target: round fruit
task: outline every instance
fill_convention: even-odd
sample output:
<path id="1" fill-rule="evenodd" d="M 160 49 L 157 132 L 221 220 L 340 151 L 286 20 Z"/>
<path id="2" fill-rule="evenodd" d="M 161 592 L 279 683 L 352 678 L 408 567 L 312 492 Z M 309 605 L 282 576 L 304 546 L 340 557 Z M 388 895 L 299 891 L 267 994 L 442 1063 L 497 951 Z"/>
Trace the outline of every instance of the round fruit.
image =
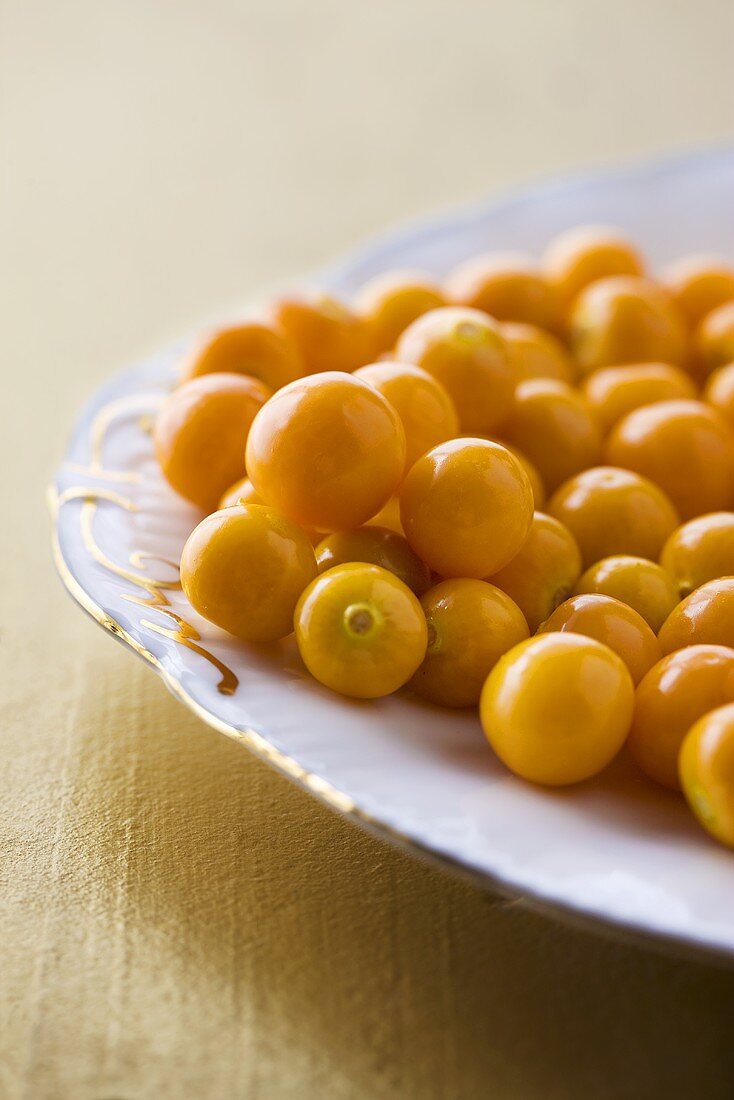
<path id="1" fill-rule="evenodd" d="M 523 468 L 530 482 L 533 494 L 535 509 L 542 508 L 546 498 L 546 491 L 539 471 L 537 467 L 520 448 L 504 439 L 494 436 L 492 441 L 504 447 L 511 452 Z"/>
<path id="2" fill-rule="evenodd" d="M 572 308 L 569 319 L 569 338 L 572 351 L 583 374 L 602 367 L 641 362 L 662 362 L 678 365 L 686 358 L 687 340 L 683 324 L 667 295 L 651 281 L 629 276 L 616 276 L 594 282 L 579 294 Z"/>
<path id="3" fill-rule="evenodd" d="M 306 535 L 292 522 L 272 509 L 249 504 L 231 507 L 209 515 L 191 533 L 182 552 L 180 570 L 183 591 L 194 609 L 207 620 L 247 642 L 273 642 L 286 636 L 293 631 L 293 613 L 300 595 L 317 573 L 313 548 Z"/>
<path id="4" fill-rule="evenodd" d="M 666 401 L 639 409 L 629 414 L 616 425 L 606 442 L 605 457 L 610 464 L 632 470 L 647 477 L 664 490 L 684 520 L 707 512 L 727 509 L 734 504 L 734 431 L 717 411 L 697 401 Z"/>
<path id="5" fill-rule="evenodd" d="M 508 322 L 501 326 L 502 335 L 506 341 L 517 382 L 538 378 L 550 378 L 571 384 L 575 378 L 575 368 L 569 354 L 558 339 L 547 331 L 537 326 L 523 323 Z"/>
<path id="6" fill-rule="evenodd" d="M 590 638 L 568 633 L 554 633 L 526 639 L 499 660 L 490 674 L 482 693 L 480 709 L 481 723 L 490 745 L 509 769 L 528 781 L 548 785 L 566 785 L 592 777 L 608 765 L 623 745 L 632 719 L 634 688 L 627 667 L 611 649 Z"/>
<path id="7" fill-rule="evenodd" d="M 506 449 L 486 439 L 454 439 L 433 449 L 415 464 L 405 479 L 400 492 L 401 521 L 409 543 L 422 560 L 443 577 L 470 577 L 481 579 L 499 570 L 519 551 L 529 531 L 533 513 L 533 498 L 530 483 L 518 460 Z"/>
<path id="8" fill-rule="evenodd" d="M 339 693 L 359 698 L 377 698 L 392 693 L 408 681 L 424 658 L 427 641 L 426 621 L 420 603 L 407 586 L 393 574 L 375 565 L 352 563 L 334 567 L 315 579 L 302 594 L 295 612 L 296 639 L 301 656 L 310 673 L 321 683 Z"/>
<path id="9" fill-rule="evenodd" d="M 259 379 L 273 391 L 303 375 L 304 367 L 296 347 L 286 334 L 277 330 L 274 326 L 260 321 L 252 321 L 232 327 L 219 329 L 209 335 L 197 346 L 184 365 L 182 375 L 184 380 L 212 373 L 236 373 Z"/>
<path id="10" fill-rule="evenodd" d="M 307 374 L 325 371 L 339 371 L 350 372 L 368 361 L 372 357 L 368 326 L 345 305 L 327 294 L 315 292 L 281 298 L 272 304 L 268 312 L 273 324 L 285 334 L 295 346 Z"/>
<path id="11" fill-rule="evenodd" d="M 724 260 L 714 256 L 700 255 L 689 255 L 675 261 L 662 271 L 659 281 L 690 326 L 695 326 L 711 311 L 726 302 L 734 299 L 734 268 Z"/>
<path id="12" fill-rule="evenodd" d="M 390 529 L 400 534 L 404 534 L 400 517 L 400 504 L 398 496 L 392 496 L 379 512 L 368 521 L 367 526 L 376 526 Z"/>
<path id="13" fill-rule="evenodd" d="M 238 504 L 264 504 L 255 491 L 249 478 L 245 477 L 234 483 L 221 497 L 218 507 L 220 510 L 225 508 L 234 506 Z"/>
<path id="14" fill-rule="evenodd" d="M 494 320 L 477 310 L 449 307 L 430 311 L 411 324 L 400 337 L 396 350 L 396 359 L 420 366 L 442 384 L 452 400 L 458 413 L 462 431 L 490 432 L 507 418 L 513 403 L 515 379 L 507 348 L 499 326 Z"/>
<path id="15" fill-rule="evenodd" d="M 712 836 L 730 847 L 734 847 L 734 704 L 720 708 L 701 718 L 688 733 L 682 746 L 679 763 L 681 785 L 687 800 L 697 819 Z"/>
<path id="16" fill-rule="evenodd" d="M 323 531 L 351 530 L 362 526 L 382 508 L 401 482 L 405 461 L 405 436 L 400 417 L 387 400 L 368 383 L 341 372 L 327 372 L 298 380 L 278 391 L 255 419 L 248 435 L 246 461 L 248 474 L 259 497 L 301 525 Z"/>
<path id="17" fill-rule="evenodd" d="M 393 349 L 401 333 L 416 319 L 431 310 L 445 306 L 446 302 L 441 290 L 426 276 L 420 272 L 394 271 L 377 276 L 362 286 L 356 304 L 357 313 L 364 318 L 370 333 L 372 354 L 376 356 Z"/>
<path id="18" fill-rule="evenodd" d="M 487 579 L 509 595 L 521 610 L 532 633 L 570 595 L 581 572 L 581 557 L 576 541 L 564 525 L 552 517 L 536 510 L 527 538 L 517 554 L 506 566 Z"/>
<path id="19" fill-rule="evenodd" d="M 258 380 L 235 374 L 209 374 L 185 383 L 172 392 L 163 403 L 156 419 L 153 437 L 157 458 L 164 476 L 176 492 L 205 511 L 214 511 L 223 493 L 245 474 L 245 445 L 253 419 L 270 395 L 270 390 Z"/>
<path id="20" fill-rule="evenodd" d="M 580 292 L 590 284 L 607 277 L 619 275 L 643 275 L 643 263 L 636 249 L 614 228 L 592 225 L 572 228 L 553 239 L 547 249 L 543 259 L 543 266 L 547 276 L 554 287 L 564 307 L 568 307 Z"/>
<path id="21" fill-rule="evenodd" d="M 711 580 L 734 575 L 734 512 L 717 512 L 698 517 L 679 527 L 666 542 L 661 555 L 661 564 L 673 579 L 680 597 L 684 597 L 703 584 Z"/>
<path id="22" fill-rule="evenodd" d="M 593 638 L 614 650 L 627 666 L 636 685 L 662 655 L 657 638 L 645 620 L 631 607 L 612 597 L 594 594 L 585 594 L 571 597 L 558 607 L 540 627 L 538 633 L 562 632 L 566 631 Z"/>
<path id="23" fill-rule="evenodd" d="M 710 644 L 734 647 L 734 576 L 707 582 L 695 590 L 674 608 L 658 634 L 663 653 L 669 653 L 689 645 Z"/>
<path id="24" fill-rule="evenodd" d="M 558 301 L 554 290 L 532 257 L 520 253 L 498 252 L 474 257 L 457 267 L 449 276 L 446 282 L 448 297 L 459 304 L 483 311 L 500 321 L 516 321 L 552 329 L 558 326 Z"/>
<path id="25" fill-rule="evenodd" d="M 317 565 L 320 573 L 339 565 L 359 562 L 377 565 L 396 575 L 414 592 L 420 597 L 431 585 L 431 571 L 412 550 L 403 536 L 389 529 L 376 526 L 367 526 L 355 531 L 330 534 L 316 546 Z"/>
<path id="26" fill-rule="evenodd" d="M 705 402 L 717 409 L 724 417 L 733 429 L 734 427 L 734 361 L 714 371 L 707 380 L 703 395 Z"/>
<path id="27" fill-rule="evenodd" d="M 637 688 L 633 721 L 628 743 L 631 754 L 641 769 L 655 782 L 672 789 L 679 789 L 678 764 L 680 749 L 687 732 L 698 719 L 713 709 L 734 700 L 734 650 L 718 645 L 694 645 L 666 656 L 649 671 Z"/>
<path id="28" fill-rule="evenodd" d="M 568 480 L 557 490 L 548 503 L 548 512 L 562 522 L 574 536 L 579 546 L 585 568 L 610 555 L 627 554 L 656 560 L 666 539 L 680 522 L 677 513 L 664 493 L 649 480 L 629 471 L 610 467 L 593 467 Z"/>
<path id="29" fill-rule="evenodd" d="M 406 472 L 415 461 L 433 447 L 459 434 L 459 422 L 456 408 L 443 385 L 421 368 L 406 364 L 389 361 L 363 366 L 353 374 L 372 386 L 390 402 L 400 416 L 406 436 Z"/>
<path id="30" fill-rule="evenodd" d="M 734 299 L 719 306 L 706 315 L 701 321 L 696 331 L 694 341 L 694 350 L 696 365 L 699 372 L 705 375 L 718 368 L 734 361 Z"/>
<path id="31" fill-rule="evenodd" d="M 598 460 L 601 438 L 596 420 L 584 398 L 573 388 L 564 383 L 547 379 L 537 379 L 521 383 L 516 389 L 514 409 L 503 430 L 510 443 L 521 448 L 536 465 L 547 489 L 551 491 L 573 474 L 593 464 Z"/>
<path id="32" fill-rule="evenodd" d="M 585 379 L 581 390 L 596 414 L 603 431 L 607 432 L 622 418 L 636 409 L 662 401 L 697 398 L 697 391 L 692 379 L 682 369 L 661 363 L 649 363 L 605 368 L 594 372 Z"/>
<path id="33" fill-rule="evenodd" d="M 426 617 L 428 632 L 428 646 L 424 660 L 408 685 L 420 696 L 439 705 L 451 707 L 466 707 L 478 704 L 484 682 L 499 657 L 528 636 L 528 626 L 519 608 L 506 594 L 491 584 L 475 579 L 454 579 L 441 582 L 422 596 L 421 603 Z"/>
<path id="34" fill-rule="evenodd" d="M 656 634 L 665 620 L 676 605 L 679 598 L 677 588 L 670 574 L 658 564 L 643 558 L 626 555 L 618 555 L 601 559 L 587 569 L 576 583 L 575 594 L 599 594 L 612 597 L 631 607 L 646 621 Z"/>

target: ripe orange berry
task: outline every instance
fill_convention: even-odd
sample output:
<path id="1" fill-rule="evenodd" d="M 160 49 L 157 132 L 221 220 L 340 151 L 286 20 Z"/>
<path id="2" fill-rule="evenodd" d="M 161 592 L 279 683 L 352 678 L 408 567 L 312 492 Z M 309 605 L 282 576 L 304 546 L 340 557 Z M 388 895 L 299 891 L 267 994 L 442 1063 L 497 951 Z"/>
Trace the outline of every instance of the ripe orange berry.
<path id="1" fill-rule="evenodd" d="M 734 268 L 720 257 L 706 255 L 689 255 L 681 258 L 668 265 L 661 274 L 659 281 L 690 326 L 694 327 L 711 311 L 726 302 L 734 299 Z"/>
<path id="2" fill-rule="evenodd" d="M 673 579 L 680 597 L 684 597 L 703 584 L 711 580 L 734 575 L 734 512 L 718 512 L 701 516 L 686 523 L 673 532 L 664 545 L 660 560 L 662 565 Z"/>
<path id="3" fill-rule="evenodd" d="M 558 326 L 558 304 L 556 293 L 535 261 L 522 253 L 498 252 L 474 257 L 459 265 L 448 277 L 446 284 L 449 299 L 459 304 L 483 311 L 500 321 L 516 321 L 551 329 Z"/>
<path id="4" fill-rule="evenodd" d="M 521 383 L 516 389 L 514 409 L 503 430 L 510 443 L 519 446 L 537 467 L 547 489 L 552 492 L 559 484 L 577 472 L 598 461 L 601 438 L 596 420 L 584 398 L 575 390 L 564 383 L 546 379 L 537 379 Z"/>
<path id="5" fill-rule="evenodd" d="M 369 330 L 371 342 L 371 354 L 377 356 L 394 348 L 401 333 L 416 319 L 429 311 L 447 305 L 444 295 L 429 277 L 420 272 L 406 271 L 391 271 L 377 276 L 363 285 L 357 298 L 356 307 L 358 314 L 364 318 Z"/>
<path id="6" fill-rule="evenodd" d="M 654 632 L 658 631 L 679 600 L 677 589 L 672 577 L 659 565 L 646 559 L 627 555 L 617 555 L 601 559 L 587 569 L 577 581 L 574 594 L 600 594 L 612 597 L 634 609 L 648 624 Z"/>
<path id="7" fill-rule="evenodd" d="M 570 596 L 581 572 L 581 557 L 576 541 L 564 525 L 552 517 L 536 510 L 527 538 L 514 558 L 488 580 L 510 596 L 521 610 L 531 631 L 535 631 L 541 623 L 545 621 L 555 608 Z"/>
<path id="8" fill-rule="evenodd" d="M 496 322 L 479 311 L 460 308 L 444 308 L 426 313 L 407 328 L 399 339 L 396 350 L 396 359 L 421 367 L 440 382 L 449 394 L 457 410 L 462 431 L 490 432 L 505 420 L 512 406 L 515 387 L 514 373 L 504 339 Z"/>
<path id="9" fill-rule="evenodd" d="M 680 365 L 687 355 L 687 339 L 684 326 L 669 298 L 657 285 L 645 279 L 628 276 L 615 276 L 594 282 L 581 292 L 573 304 L 569 318 L 569 338 L 571 349 L 583 374 L 607 366 L 645 362 L 661 362 Z"/>
<path id="10" fill-rule="evenodd" d="M 300 654 L 309 671 L 321 683 L 339 693 L 359 698 L 376 698 L 392 693 L 408 681 L 423 660 L 427 642 L 426 622 L 420 603 L 407 586 L 393 574 L 375 565 L 352 563 L 331 568 L 311 583 L 300 598 L 295 615 L 296 638 Z"/>
<path id="11" fill-rule="evenodd" d="M 686 646 L 706 644 L 734 647 L 734 576 L 707 582 L 695 590 L 674 608 L 658 634 L 663 653 L 669 653 Z"/>
<path id="12" fill-rule="evenodd" d="M 351 530 L 363 525 L 382 508 L 401 482 L 405 460 L 405 435 L 399 416 L 387 400 L 366 382 L 345 373 L 328 372 L 301 379 L 278 391 L 255 418 L 247 442 L 246 468 L 254 487 L 262 499 L 303 526 L 323 531 Z"/>
<path id="13" fill-rule="evenodd" d="M 304 372 L 309 374 L 326 371 L 339 371 L 350 372 L 371 359 L 370 333 L 366 324 L 345 305 L 328 294 L 314 292 L 281 298 L 272 304 L 268 312 L 273 324 L 284 333 L 296 347 L 304 366 Z"/>
<path id="14" fill-rule="evenodd" d="M 643 262 L 636 249 L 619 231 L 609 227 L 592 225 L 573 228 L 562 233 L 552 240 L 543 258 L 543 267 L 550 282 L 555 288 L 563 305 L 566 309 L 583 289 L 592 283 L 607 277 L 621 275 L 638 276 L 643 274 Z"/>
<path id="15" fill-rule="evenodd" d="M 490 439 L 509 450 L 517 459 L 527 474 L 533 492 L 534 504 L 536 509 L 542 508 L 546 499 L 546 493 L 544 484 L 539 471 L 537 467 L 520 448 L 501 437 L 494 436 Z"/>
<path id="16" fill-rule="evenodd" d="M 184 364 L 182 371 L 183 380 L 213 373 L 236 373 L 259 379 L 274 391 L 304 374 L 304 367 L 296 347 L 287 335 L 268 323 L 252 320 L 233 327 L 221 328 L 208 335 L 197 345 Z"/>
<path id="17" fill-rule="evenodd" d="M 697 819 L 710 834 L 726 845 L 734 848 L 734 705 L 730 704 L 705 715 L 693 727 L 685 738 L 681 751 L 679 763 L 681 784 L 686 798 Z"/>
<path id="18" fill-rule="evenodd" d="M 637 688 L 633 721 L 628 743 L 631 754 L 640 768 L 655 782 L 672 789 L 679 789 L 678 760 L 681 746 L 689 729 L 704 714 L 725 703 L 734 701 L 734 650 L 719 645 L 693 645 L 666 656 L 649 671 Z"/>
<path id="19" fill-rule="evenodd" d="M 703 395 L 704 401 L 718 410 L 734 429 L 734 361 L 714 371 L 707 380 Z"/>
<path id="20" fill-rule="evenodd" d="M 176 492 L 208 513 L 215 509 L 222 494 L 237 480 L 245 475 L 245 445 L 250 427 L 256 414 L 270 396 L 270 390 L 256 379 L 236 374 L 208 374 L 185 383 L 172 392 L 165 400 L 156 419 L 153 438 L 157 458 L 164 476 Z"/>
<path id="21" fill-rule="evenodd" d="M 679 368 L 660 363 L 648 363 L 604 368 L 594 372 L 585 379 L 582 385 L 582 392 L 596 414 L 603 431 L 607 432 L 622 418 L 636 409 L 662 401 L 681 399 L 695 399 L 697 395 L 696 387 L 688 374 Z"/>
<path id="22" fill-rule="evenodd" d="M 380 511 L 368 521 L 367 526 L 375 526 L 387 528 L 394 531 L 399 534 L 404 534 L 400 517 L 400 502 L 397 496 L 391 497 Z"/>
<path id="23" fill-rule="evenodd" d="M 632 719 L 634 691 L 630 673 L 615 652 L 591 638 L 569 633 L 553 633 L 526 639 L 498 660 L 487 680 L 481 696 L 480 713 L 483 729 L 492 748 L 507 767 L 526 780 L 543 785 L 564 785 L 588 779 L 608 765 L 623 745 Z"/>
<path id="24" fill-rule="evenodd" d="M 296 525 L 272 509 L 256 505 L 238 505 L 209 515 L 192 532 L 183 548 L 180 570 L 183 591 L 194 609 L 207 620 L 247 642 L 273 642 L 286 636 L 293 631 L 293 613 L 300 595 L 316 574 L 316 563 L 312 546 L 307 537 Z"/>
<path id="25" fill-rule="evenodd" d="M 371 385 L 389 401 L 400 416 L 406 436 L 406 472 L 415 461 L 434 446 L 459 435 L 459 422 L 456 408 L 442 384 L 424 370 L 416 366 L 390 361 L 386 361 L 359 368 L 354 375 Z"/>
<path id="26" fill-rule="evenodd" d="M 669 499 L 653 482 L 633 472 L 612 467 L 594 467 L 578 474 L 563 484 L 547 503 L 548 511 L 565 525 L 576 539 L 586 568 L 603 558 L 621 553 L 656 560 L 666 539 L 678 525 L 679 518 Z"/>
<path id="27" fill-rule="evenodd" d="M 245 477 L 236 482 L 224 493 L 219 502 L 218 506 L 219 510 L 241 504 L 264 504 L 255 491 L 249 478 Z"/>
<path id="28" fill-rule="evenodd" d="M 619 422 L 608 437 L 605 447 L 605 457 L 609 464 L 633 470 L 647 477 L 665 491 L 684 520 L 710 511 L 725 510 L 734 505 L 734 432 L 716 410 L 697 401 L 666 401 L 639 409 L 629 414 Z"/>
<path id="29" fill-rule="evenodd" d="M 419 597 L 431 587 L 431 571 L 412 550 L 403 536 L 389 529 L 376 526 L 367 526 L 355 531 L 330 534 L 316 546 L 316 556 L 319 574 L 338 565 L 359 562 L 378 565 L 398 577 Z"/>
<path id="30" fill-rule="evenodd" d="M 518 322 L 508 322 L 501 325 L 501 332 L 507 344 L 511 362 L 518 382 L 538 378 L 549 378 L 572 384 L 576 373 L 572 359 L 560 341 L 549 332 L 537 326 Z"/>
<path id="31" fill-rule="evenodd" d="M 470 577 L 481 579 L 499 570 L 519 551 L 529 531 L 533 513 L 532 489 L 522 466 L 506 448 L 484 439 L 456 439 L 440 445 L 418 460 L 406 477 L 400 492 L 401 518 L 406 537 L 415 552 L 442 577 Z"/>
<path id="32" fill-rule="evenodd" d="M 719 306 L 706 315 L 699 324 L 694 337 L 694 347 L 695 365 L 698 372 L 706 376 L 716 369 L 734 361 L 734 299 Z"/>
<path id="33" fill-rule="evenodd" d="M 594 638 L 614 651 L 627 665 L 635 685 L 662 656 L 657 638 L 645 620 L 631 607 L 614 598 L 597 594 L 585 594 L 571 597 L 558 607 L 540 627 L 538 633 L 565 631 Z"/>
<path id="34" fill-rule="evenodd" d="M 491 584 L 479 580 L 463 578 L 443 581 L 425 593 L 421 600 L 428 627 L 428 646 L 424 660 L 408 685 L 419 695 L 441 706 L 456 707 L 477 706 L 487 676 L 501 655 L 528 636 L 528 627 L 520 610 L 509 597 Z"/>

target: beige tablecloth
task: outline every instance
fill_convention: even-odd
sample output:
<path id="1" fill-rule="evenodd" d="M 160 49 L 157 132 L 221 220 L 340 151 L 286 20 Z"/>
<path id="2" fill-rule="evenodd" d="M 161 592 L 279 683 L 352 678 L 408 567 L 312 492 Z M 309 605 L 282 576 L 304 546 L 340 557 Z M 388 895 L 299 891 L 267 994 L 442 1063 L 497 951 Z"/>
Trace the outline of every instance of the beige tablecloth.
<path id="1" fill-rule="evenodd" d="M 734 8 L 729 0 L 650 0 L 484 3 L 474 0 L 251 0 L 0 0 L 0 223 L 2 407 L 2 696 L 0 851 L 0 1097 L 15 1100 L 207 1100 L 306 1098 L 546 1100 L 731 1097 L 734 1092 L 734 974 L 613 944 L 500 904 L 346 824 L 181 708 L 143 665 L 82 616 L 52 574 L 43 492 L 79 404 L 110 372 L 274 280 L 316 265 L 397 219 L 554 171 L 722 139 L 734 130 Z"/>

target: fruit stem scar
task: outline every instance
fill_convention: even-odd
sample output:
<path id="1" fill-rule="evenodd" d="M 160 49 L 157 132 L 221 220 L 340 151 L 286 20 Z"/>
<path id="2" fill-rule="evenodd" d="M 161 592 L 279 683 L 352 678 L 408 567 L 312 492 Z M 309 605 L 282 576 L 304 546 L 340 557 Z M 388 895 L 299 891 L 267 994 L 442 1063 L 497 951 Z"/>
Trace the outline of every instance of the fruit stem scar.
<path id="1" fill-rule="evenodd" d="M 349 631 L 353 634 L 359 636 L 363 636 L 369 633 L 372 629 L 375 623 L 375 618 L 369 606 L 363 603 L 356 603 L 348 606 L 344 614 L 345 623 Z"/>

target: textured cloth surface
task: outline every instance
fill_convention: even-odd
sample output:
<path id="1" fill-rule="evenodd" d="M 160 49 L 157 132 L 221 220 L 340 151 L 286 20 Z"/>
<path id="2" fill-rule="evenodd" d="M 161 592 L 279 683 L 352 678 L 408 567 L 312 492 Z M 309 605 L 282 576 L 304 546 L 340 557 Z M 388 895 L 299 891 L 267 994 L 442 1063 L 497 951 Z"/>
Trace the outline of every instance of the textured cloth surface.
<path id="1" fill-rule="evenodd" d="M 564 927 L 500 903 L 343 822 L 177 705 L 150 670 L 81 615 L 52 573 L 43 491 L 81 400 L 112 371 L 271 282 L 316 265 L 395 220 L 548 173 L 723 138 L 734 129 L 734 7 L 726 0 L 589 3 L 356 0 L 181 0 L 177 1 L 0 0 L 0 243 L 2 363 L 2 692 L 0 862 L 0 1097 L 6 1100 L 401 1100 L 731 1097 L 734 1090 L 734 976 L 707 965 L 680 962 Z"/>

